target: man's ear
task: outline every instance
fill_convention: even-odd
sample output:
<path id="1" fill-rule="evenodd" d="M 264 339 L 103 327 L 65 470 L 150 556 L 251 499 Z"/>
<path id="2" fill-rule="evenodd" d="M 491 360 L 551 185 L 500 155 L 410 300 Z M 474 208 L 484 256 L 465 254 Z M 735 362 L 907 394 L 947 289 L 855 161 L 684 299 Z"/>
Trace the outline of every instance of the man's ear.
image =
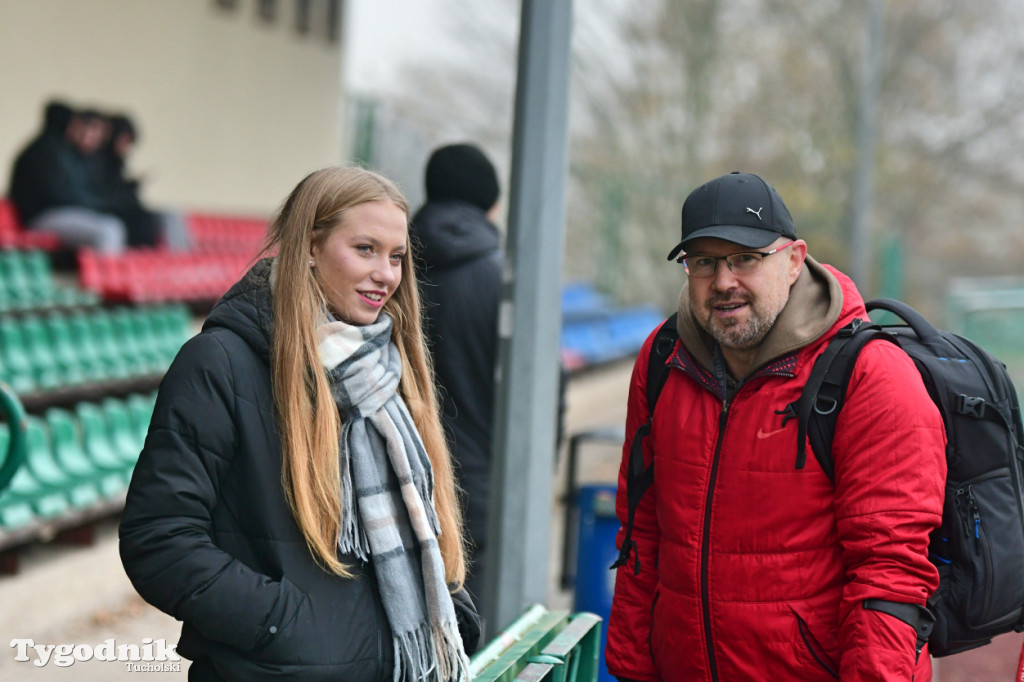
<path id="1" fill-rule="evenodd" d="M 789 281 L 790 285 L 794 284 L 802 271 L 803 265 L 807 255 L 807 245 L 805 241 L 798 239 L 787 249 L 791 252 L 789 255 Z"/>

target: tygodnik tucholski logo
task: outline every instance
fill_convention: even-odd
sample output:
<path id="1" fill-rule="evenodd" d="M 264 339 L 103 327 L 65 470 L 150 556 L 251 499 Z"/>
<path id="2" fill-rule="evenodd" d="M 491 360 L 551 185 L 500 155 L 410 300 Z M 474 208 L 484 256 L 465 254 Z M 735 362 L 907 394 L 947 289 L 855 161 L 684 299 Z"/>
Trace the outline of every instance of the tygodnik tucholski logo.
<path id="1" fill-rule="evenodd" d="M 10 647 L 16 649 L 14 660 L 20 662 L 30 662 L 37 667 L 44 667 L 51 663 L 58 667 L 68 667 L 77 662 L 98 661 L 123 663 L 130 672 L 181 672 L 181 658 L 175 652 L 176 645 L 170 645 L 163 639 L 144 638 L 141 644 L 119 644 L 113 639 L 108 639 L 94 647 L 87 644 L 37 644 L 31 639 L 11 639 Z"/>

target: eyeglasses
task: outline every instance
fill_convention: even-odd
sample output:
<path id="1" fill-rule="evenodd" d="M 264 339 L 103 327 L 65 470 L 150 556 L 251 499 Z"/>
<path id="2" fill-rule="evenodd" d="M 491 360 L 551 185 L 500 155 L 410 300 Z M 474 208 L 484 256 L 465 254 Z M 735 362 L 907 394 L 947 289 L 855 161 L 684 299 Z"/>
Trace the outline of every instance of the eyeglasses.
<path id="1" fill-rule="evenodd" d="M 689 277 L 694 278 L 706 278 L 713 277 L 716 273 L 719 260 L 725 261 L 730 270 L 736 275 L 750 275 L 757 272 L 764 258 L 779 252 L 792 245 L 796 241 L 791 241 L 768 252 L 741 252 L 730 254 L 726 256 L 718 256 L 687 254 L 682 255 L 677 261 L 682 263 Z"/>

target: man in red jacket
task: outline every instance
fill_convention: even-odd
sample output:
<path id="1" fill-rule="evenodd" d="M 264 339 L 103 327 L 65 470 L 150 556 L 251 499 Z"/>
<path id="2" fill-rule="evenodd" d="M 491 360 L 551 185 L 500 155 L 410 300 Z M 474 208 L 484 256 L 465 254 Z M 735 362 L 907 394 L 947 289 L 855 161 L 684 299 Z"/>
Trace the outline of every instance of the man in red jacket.
<path id="1" fill-rule="evenodd" d="M 927 557 L 930 532 L 940 524 L 945 472 L 943 424 L 910 358 L 889 342 L 870 342 L 857 360 L 834 436 L 835 486 L 811 456 L 800 469 L 796 464 L 797 419 L 787 418 L 786 407 L 798 399 L 815 360 L 838 330 L 856 317 L 867 318 L 863 300 L 848 276 L 807 256 L 807 243 L 797 238 L 791 216 L 778 193 L 757 175 L 732 173 L 706 183 L 690 194 L 682 209 L 682 239 L 668 257 L 682 262 L 689 276 L 679 298 L 678 341 L 668 360 L 669 375 L 651 416 L 646 399 L 647 364 L 654 333 L 638 356 L 631 383 L 617 509 L 623 525 L 627 520 L 626 475 L 632 435 L 651 419 L 650 434 L 643 442 L 645 465 L 656 461 L 654 480 L 636 509 L 632 533 L 635 548 L 617 574 L 605 656 L 609 671 L 621 680 L 749 681 L 930 681 L 931 665 L 926 646 L 920 651 L 914 627 L 887 613 L 887 604 L 923 606 L 938 584 L 938 572 Z"/>

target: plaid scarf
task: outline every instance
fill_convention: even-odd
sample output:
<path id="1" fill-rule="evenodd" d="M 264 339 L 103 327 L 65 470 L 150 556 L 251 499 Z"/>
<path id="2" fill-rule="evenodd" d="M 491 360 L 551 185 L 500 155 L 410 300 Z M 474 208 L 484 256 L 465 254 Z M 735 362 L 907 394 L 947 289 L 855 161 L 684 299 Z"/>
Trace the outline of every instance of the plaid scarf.
<path id="1" fill-rule="evenodd" d="M 320 357 L 332 381 L 332 392 L 341 414 L 340 455 L 342 514 L 338 544 L 340 551 L 373 563 L 383 603 L 393 634 L 395 657 L 394 681 L 427 680 L 443 682 L 469 680 L 468 666 L 450 593 L 445 582 L 445 570 L 437 539 L 441 529 L 434 509 L 432 468 L 427 453 L 398 389 L 402 363 L 397 347 L 391 342 L 392 318 L 382 313 L 377 322 L 367 326 L 355 326 L 330 318 L 318 328 Z"/>

